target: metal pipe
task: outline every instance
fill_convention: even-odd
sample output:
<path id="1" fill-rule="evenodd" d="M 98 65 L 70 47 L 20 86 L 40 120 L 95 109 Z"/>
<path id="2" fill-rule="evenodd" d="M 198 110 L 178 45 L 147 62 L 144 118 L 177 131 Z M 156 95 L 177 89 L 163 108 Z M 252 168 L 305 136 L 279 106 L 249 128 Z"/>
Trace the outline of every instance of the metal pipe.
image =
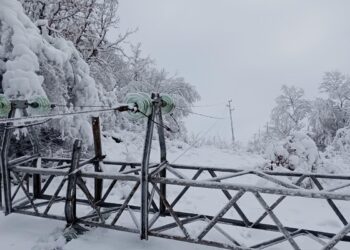
<path id="1" fill-rule="evenodd" d="M 248 192 L 257 192 L 269 194 L 273 194 L 291 196 L 305 197 L 314 198 L 325 199 L 346 200 L 350 200 L 350 194 L 346 193 L 334 193 L 321 191 L 301 190 L 296 189 L 284 188 L 263 187 L 244 184 L 237 184 L 225 183 L 202 181 L 195 181 L 187 179 L 178 179 L 153 177 L 152 176 L 151 181 L 155 183 L 163 183 L 171 185 L 187 186 L 194 187 L 199 187 L 212 189 L 231 190 L 242 190 Z"/>

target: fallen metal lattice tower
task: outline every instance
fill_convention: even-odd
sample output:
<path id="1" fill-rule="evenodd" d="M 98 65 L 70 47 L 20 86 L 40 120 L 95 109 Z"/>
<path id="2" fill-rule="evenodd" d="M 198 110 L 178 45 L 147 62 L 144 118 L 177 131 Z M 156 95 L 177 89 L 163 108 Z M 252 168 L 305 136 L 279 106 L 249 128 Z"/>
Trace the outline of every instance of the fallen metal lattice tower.
<path id="1" fill-rule="evenodd" d="M 71 159 L 42 157 L 39 153 L 38 147 L 34 147 L 33 155 L 7 160 L 7 153 L 11 129 L 4 131 L 1 155 L 1 164 L 4 186 L 4 214 L 18 213 L 66 221 L 69 228 L 100 227 L 139 234 L 142 240 L 152 236 L 229 249 L 262 249 L 282 244 L 293 249 L 307 249 L 302 246 L 304 239 L 310 239 L 318 244 L 318 249 L 335 249 L 336 244 L 350 244 L 350 225 L 347 218 L 341 211 L 350 207 L 350 194 L 341 191 L 350 186 L 350 176 L 325 174 L 245 170 L 181 165 L 170 164 L 167 160 L 162 117 L 159 98 L 155 97 L 153 101 L 153 111 L 148 120 L 142 163 L 105 161 L 102 152 L 99 119 L 94 117 L 92 122 L 95 147 L 95 157 L 81 160 L 81 141 L 75 141 Z M 289 200 L 302 200 L 301 206 L 316 202 L 316 209 L 321 209 L 320 200 L 329 208 L 329 216 L 334 216 L 342 226 L 337 229 L 327 231 L 300 225 L 286 226 L 286 222 L 277 210 Z M 161 152 L 160 163 L 154 164 L 149 162 L 155 120 L 157 120 L 159 140 Z M 189 203 L 195 203 L 191 195 L 199 190 L 196 194 L 200 194 L 205 198 L 206 194 L 217 192 L 216 199 L 211 198 L 208 203 L 201 204 L 191 211 L 187 207 Z M 254 243 L 239 235 L 240 230 L 267 235 L 256 237 Z M 254 185 L 246 184 L 247 176 L 265 181 L 268 185 Z M 118 201 L 110 194 L 116 189 L 128 190 Z M 325 190 L 324 185 L 330 182 L 338 184 L 332 188 Z M 17 187 L 11 184 L 11 177 L 17 181 Z M 193 232 L 191 223 L 201 230 Z M 110 171 L 102 172 L 101 164 Z M 297 217 L 301 214 L 290 214 L 289 216 Z M 218 195 L 222 195 L 221 202 Z"/>

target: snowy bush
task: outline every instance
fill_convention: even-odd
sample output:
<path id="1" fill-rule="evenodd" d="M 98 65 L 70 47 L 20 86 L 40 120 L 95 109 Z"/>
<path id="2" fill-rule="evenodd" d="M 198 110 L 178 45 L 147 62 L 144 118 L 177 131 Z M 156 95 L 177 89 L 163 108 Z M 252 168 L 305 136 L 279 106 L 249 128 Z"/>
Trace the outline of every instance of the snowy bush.
<path id="1" fill-rule="evenodd" d="M 319 157 L 318 150 L 314 142 L 308 135 L 301 133 L 294 133 L 283 140 L 270 144 L 266 150 L 265 155 L 266 158 L 269 162 L 266 164 L 268 168 L 273 169 L 277 167 L 281 167 L 286 168 L 293 171 L 295 170 L 301 172 L 315 172 L 319 161 Z"/>
<path id="2" fill-rule="evenodd" d="M 332 151 L 342 153 L 350 153 L 350 127 L 348 126 L 349 127 L 342 128 L 338 130 L 332 143 L 328 149 L 326 150 L 328 151 Z"/>

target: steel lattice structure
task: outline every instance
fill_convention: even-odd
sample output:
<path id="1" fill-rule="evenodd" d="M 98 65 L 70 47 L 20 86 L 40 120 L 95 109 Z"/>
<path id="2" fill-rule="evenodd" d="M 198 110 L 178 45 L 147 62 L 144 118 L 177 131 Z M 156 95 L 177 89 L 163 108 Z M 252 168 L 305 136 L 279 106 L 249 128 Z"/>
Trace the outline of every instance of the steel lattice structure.
<path id="1" fill-rule="evenodd" d="M 34 146 L 33 155 L 7 160 L 7 153 L 11 129 L 4 130 L 1 152 L 1 166 L 4 185 L 4 214 L 18 213 L 66 221 L 68 227 L 78 230 L 89 227 L 101 227 L 139 234 L 142 240 L 151 236 L 228 249 L 263 249 L 286 243 L 293 249 L 304 249 L 299 239 L 303 237 L 315 241 L 320 249 L 335 249 L 339 242 L 350 244 L 350 236 L 349 212 L 344 213 L 344 207 L 350 206 L 350 194 L 342 190 L 350 186 L 350 175 L 266 171 L 179 165 L 169 163 L 167 159 L 162 117 L 158 95 L 153 95 L 153 111 L 148 120 L 142 162 L 115 162 L 103 160 L 99 119 L 93 118 L 92 123 L 95 146 L 95 155 L 90 159 L 81 159 L 81 141 L 75 140 L 71 158 L 50 158 L 41 156 L 38 147 Z M 317 210 L 320 200 L 329 207 L 329 213 L 337 218 L 342 227 L 337 230 L 325 231 L 300 225 L 287 225 L 285 219 L 276 211 L 290 199 L 301 199 L 309 204 L 315 201 Z M 214 213 L 205 205 L 192 211 L 186 210 L 187 198 L 192 202 L 193 191 L 198 194 L 217 193 L 217 197 L 222 196 L 224 200 L 211 200 L 215 209 Z M 160 163 L 150 163 L 151 146 L 155 122 L 156 120 L 161 151 Z M 268 234 L 253 243 L 244 241 L 236 232 L 243 229 Z M 245 183 L 247 175 L 262 180 L 269 184 L 257 186 Z M 124 196 L 118 200 L 111 195 L 115 189 L 122 188 L 121 184 L 124 189 Z M 339 183 L 330 189 L 325 189 L 324 184 L 330 182 Z M 191 224 L 201 225 L 201 230 L 193 232 Z M 242 202 L 247 196 L 253 197 L 248 205 Z M 10 176 L 18 182 L 17 187 L 11 184 Z M 250 211 L 261 211 L 257 216 L 252 216 Z M 102 172 L 102 164 L 111 171 Z M 35 135 L 33 141 L 35 145 Z"/>

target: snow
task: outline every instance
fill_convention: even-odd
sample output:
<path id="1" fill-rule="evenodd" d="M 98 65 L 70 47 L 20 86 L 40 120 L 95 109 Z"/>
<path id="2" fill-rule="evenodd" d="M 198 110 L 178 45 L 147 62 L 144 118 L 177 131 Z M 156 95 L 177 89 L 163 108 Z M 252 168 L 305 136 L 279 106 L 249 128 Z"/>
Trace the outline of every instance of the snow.
<path id="1" fill-rule="evenodd" d="M 1 249 L 18 250 L 28 249 L 37 250 L 52 250 L 56 247 L 62 247 L 62 250 L 81 249 L 89 250 L 96 249 L 106 250 L 113 249 L 126 249 L 135 250 L 142 249 L 163 250 L 166 248 L 170 250 L 182 249 L 186 250 L 194 249 L 198 250 L 203 249 L 216 249 L 214 248 L 173 241 L 169 245 L 169 240 L 154 238 L 148 241 L 140 241 L 138 235 L 105 229 L 93 229 L 89 232 L 65 245 L 63 245 L 59 236 L 65 226 L 64 222 L 33 217 L 29 216 L 14 214 L 4 217 L 2 213 L 0 216 L 0 243 Z M 176 163 L 211 165 L 218 164 L 229 167 L 234 162 L 237 167 L 247 167 L 256 166 L 264 159 L 259 156 L 242 153 L 233 154 L 229 150 L 225 151 L 209 146 L 199 148 L 195 148 L 191 150 L 177 161 Z M 140 158 L 143 146 L 143 141 L 138 139 L 139 136 L 130 132 L 126 132 L 122 134 L 113 134 L 113 136 L 121 136 L 125 143 L 121 143 L 117 144 L 111 137 L 103 138 L 103 151 L 107 156 L 106 160 L 133 161 L 140 161 Z M 169 162 L 178 157 L 189 145 L 179 141 L 172 141 L 168 143 Z M 129 192 L 129 185 L 122 184 L 117 186 L 117 190 L 111 193 L 117 198 L 123 197 L 123 192 Z M 153 151 L 151 157 L 151 161 L 159 161 L 159 148 L 157 140 L 153 140 Z M 196 198 L 201 199 L 202 195 L 197 195 Z M 136 201 L 140 196 L 136 195 L 135 197 Z M 217 158 L 213 158 L 214 154 Z M 106 167 L 105 171 L 109 171 Z"/>
<path id="2" fill-rule="evenodd" d="M 2 249 L 20 250 L 24 249 L 43 250 L 61 249 L 66 250 L 80 249 L 91 250 L 127 249 L 132 250 L 144 249 L 161 250 L 167 249 L 172 250 L 181 249 L 185 250 L 196 249 L 218 249 L 213 247 L 209 247 L 151 237 L 149 241 L 140 241 L 138 235 L 100 228 L 93 228 L 88 232 L 65 244 L 62 238 L 62 232 L 65 226 L 63 222 L 15 214 L 5 217 L 0 214 L 0 245 Z M 326 200 L 312 199 L 304 199 L 296 197 L 289 197 L 274 211 L 284 225 L 304 227 L 323 231 L 338 232 L 342 227 L 341 223 L 331 210 Z M 261 156 L 240 151 L 233 152 L 229 150 L 224 150 L 209 146 L 192 148 L 175 163 L 246 169 L 258 169 L 266 160 Z M 176 210 L 207 214 L 216 214 L 228 200 L 224 195 L 216 190 L 193 188 L 187 193 L 175 207 Z M 112 135 L 123 140 L 123 143 L 117 143 L 109 136 L 103 137 L 103 152 L 108 155 L 106 160 L 131 161 L 140 161 L 143 144 L 136 134 L 126 132 Z M 280 235 L 272 232 L 264 233 L 260 231 L 243 228 L 234 228 L 226 226 L 220 226 L 237 240 L 251 244 Z M 247 193 L 239 200 L 238 204 L 250 219 L 254 220 L 264 211 L 252 194 Z M 167 141 L 168 157 L 170 163 L 190 146 L 180 141 Z M 116 200 L 123 200 L 126 194 L 130 191 L 131 185 L 127 183 L 120 183 L 113 189 L 111 199 Z M 268 186 L 272 184 L 257 177 L 246 177 L 236 179 L 235 183 L 239 183 L 263 186 Z M 320 244 L 309 238 L 302 236 L 295 240 L 305 249 L 312 249 L 319 248 Z M 185 226 L 192 235 L 197 235 L 206 225 L 204 221 Z M 154 137 L 152 149 L 151 162 L 159 161 L 159 147 Z M 344 211 L 350 211 L 350 205 L 345 202 L 335 202 L 349 220 L 350 214 Z M 171 186 L 167 189 L 170 200 L 174 198 L 181 188 Z M 207 236 L 213 240 L 226 240 L 214 230 Z M 267 249 L 290 249 L 288 242 Z M 262 195 L 269 205 L 278 197 L 269 195 Z M 237 213 L 231 208 L 224 217 L 238 218 Z M 137 192 L 132 200 L 132 204 L 138 204 L 141 195 Z M 349 249 L 344 243 L 338 243 L 337 249 Z M 113 173 L 113 168 L 102 166 L 105 172 Z M 205 174 L 199 178 L 203 180 L 210 178 L 210 174 Z M 124 217 L 121 223 L 128 223 L 131 221 Z M 268 217 L 263 222 L 274 224 Z M 62 206 L 54 208 L 63 213 Z M 190 178 L 193 174 L 184 172 Z M 94 185 L 88 181 L 87 185 Z"/>
<path id="3" fill-rule="evenodd" d="M 5 95 L 15 98 L 27 98 L 33 95 L 40 95 L 45 96 L 45 93 L 42 87 L 43 77 L 36 73 L 39 69 L 39 60 L 35 53 L 38 49 L 42 39 L 36 27 L 31 22 L 27 16 L 21 11 L 22 7 L 18 1 L 2 0 L 1 3 L 0 15 L 2 22 L 0 34 L 1 33 L 6 35 L 2 36 L 1 43 L 12 47 L 12 55 L 9 56 L 9 59 L 6 63 L 6 70 L 3 76 L 3 87 Z M 10 38 L 10 45 L 5 41 L 8 35 Z M 2 50 L 5 52 L 9 51 L 9 48 Z M 2 59 L 6 57 L 1 54 Z"/>
<path id="4" fill-rule="evenodd" d="M 350 150 L 350 127 L 348 126 L 349 127 L 345 127 L 338 130 L 334 139 L 332 143 L 328 149 L 328 151 L 332 150 L 333 151 L 342 153 L 349 154 Z"/>
<path id="5" fill-rule="evenodd" d="M 265 156 L 268 161 L 266 165 L 273 168 L 279 167 L 283 167 L 301 172 L 314 172 L 316 169 L 319 162 L 319 153 L 317 147 L 315 143 L 309 136 L 304 133 L 300 132 L 294 132 L 289 136 L 282 140 L 270 143 L 266 150 Z"/>
<path id="6" fill-rule="evenodd" d="M 25 14 L 20 2 L 11 0 L 0 0 L 0 32 L 1 36 L 0 43 L 0 71 L 3 75 L 2 83 L 4 94 L 11 99 L 24 99 L 28 100 L 36 96 L 48 97 L 51 102 L 62 105 L 66 105 L 68 101 L 74 105 L 95 105 L 99 104 L 98 90 L 95 81 L 90 75 L 90 70 L 88 65 L 74 46 L 72 42 L 68 41 L 61 37 L 51 37 L 47 35 L 47 20 L 38 20 L 35 25 Z M 65 138 L 71 138 L 80 137 L 85 139 L 84 143 L 90 145 L 92 141 L 90 130 L 85 129 L 89 126 L 87 117 L 81 116 L 78 118 L 64 118 L 59 123 L 52 123 L 51 125 L 62 132 Z M 42 34 L 40 32 L 36 25 L 40 26 Z"/>
<path id="7" fill-rule="evenodd" d="M 11 0 L 0 0 L 0 72 L 3 76 L 2 83 L 5 95 L 11 98 L 30 99 L 35 96 L 48 96 L 52 102 L 60 104 L 72 103 L 77 106 L 99 104 L 99 97 L 103 92 L 90 75 L 90 69 L 72 43 L 60 37 L 52 37 L 48 35 L 47 20 L 37 20 L 35 24 L 26 16 L 19 2 Z M 320 156 L 314 141 L 305 133 L 294 133 L 285 139 L 270 145 L 264 156 L 246 152 L 237 148 L 233 151 L 228 149 L 221 149 L 208 145 L 193 147 L 179 140 L 167 141 L 167 150 L 169 162 L 178 164 L 210 166 L 248 170 L 258 170 L 267 165 L 273 168 L 284 166 L 279 171 L 298 171 L 310 172 L 315 170 L 328 173 L 348 173 L 350 169 L 350 128 L 339 129 L 331 146 Z M 214 249 L 214 248 L 150 237 L 150 241 L 140 241 L 138 235 L 99 228 L 94 228 L 66 244 L 63 234 L 65 222 L 14 214 L 5 217 L 0 214 L 0 248 L 16 250 L 28 249 L 37 250 L 69 250 L 78 249 L 93 250 L 124 249 L 135 250 L 140 249 L 167 250 Z M 342 228 L 342 224 L 330 208 L 326 200 L 289 197 L 274 211 L 284 225 L 332 232 L 336 233 Z M 129 123 L 130 131 L 110 132 L 103 137 L 103 153 L 107 155 L 106 160 L 141 162 L 143 143 L 140 136 L 141 126 Z M 218 190 L 191 188 L 174 208 L 187 212 L 216 215 L 228 199 Z M 61 119 L 51 125 L 62 130 L 63 137 L 70 139 L 77 137 L 84 138 L 84 145 L 92 145 L 91 126 L 86 115 Z M 272 232 L 268 233 L 248 228 L 234 228 L 222 225 L 224 229 L 238 241 L 253 244 L 281 234 Z M 247 193 L 239 200 L 238 204 L 252 221 L 265 212 L 252 193 Z M 150 91 L 153 85 L 144 81 L 130 83 L 118 93 L 107 93 L 104 100 L 116 104 L 115 96 L 127 94 L 132 89 Z M 253 175 L 233 179 L 233 183 L 256 185 L 262 187 L 275 187 L 277 184 Z M 122 201 L 133 186 L 126 182 L 119 182 L 111 193 L 111 199 Z M 305 249 L 313 249 L 321 245 L 317 242 L 304 236 L 295 240 Z M 207 224 L 202 221 L 185 226 L 192 236 L 196 237 Z M 336 204 L 349 221 L 350 203 L 336 200 Z M 159 147 L 155 135 L 153 141 L 151 162 L 159 162 Z M 163 88 L 176 88 L 185 84 L 183 79 L 177 78 Z M 174 199 L 182 187 L 170 186 L 167 194 L 170 199 Z M 224 240 L 218 232 L 213 230 L 207 236 L 212 240 Z M 237 212 L 231 208 L 224 217 L 239 219 Z M 290 249 L 289 243 L 283 243 L 268 249 Z M 277 198 L 270 195 L 262 195 L 269 205 Z M 105 173 L 115 173 L 115 169 L 107 165 L 102 167 Z M 140 200 L 140 193 L 136 192 L 131 203 L 138 204 Z M 327 189 L 343 183 L 322 183 Z M 349 249 L 348 245 L 339 242 L 337 249 Z M 180 95 L 175 97 L 179 103 L 186 103 L 185 98 Z M 54 205 L 55 212 L 63 213 L 63 207 Z M 204 180 L 212 177 L 206 172 L 199 179 Z M 191 178 L 194 173 L 183 171 L 186 177 Z M 122 139 L 122 143 L 116 143 L 111 136 Z M 268 216 L 263 222 L 274 224 Z M 281 181 L 292 182 L 291 178 L 284 177 Z M 193 100 L 198 99 L 193 89 Z M 123 216 L 122 223 L 129 223 Z M 160 221 L 166 221 L 170 218 L 161 218 Z M 58 186 L 56 180 L 52 186 Z M 80 212 L 89 212 L 89 210 L 81 210 Z M 114 116 L 107 119 L 115 120 Z M 93 185 L 88 180 L 87 185 Z"/>

